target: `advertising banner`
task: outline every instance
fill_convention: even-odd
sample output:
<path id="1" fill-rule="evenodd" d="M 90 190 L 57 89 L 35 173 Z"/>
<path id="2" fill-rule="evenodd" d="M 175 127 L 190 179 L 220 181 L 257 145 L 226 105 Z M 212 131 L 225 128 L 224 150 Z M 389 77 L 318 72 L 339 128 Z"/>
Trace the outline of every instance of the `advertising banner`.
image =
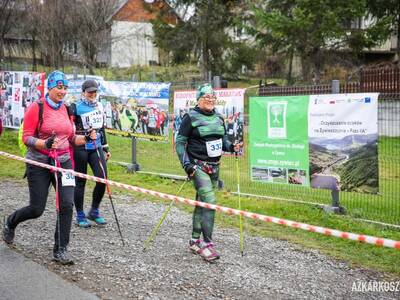
<path id="1" fill-rule="evenodd" d="M 378 137 L 377 114 L 378 93 L 368 93 L 364 94 L 337 94 L 302 96 L 258 97 L 250 97 L 250 150 L 251 176 L 253 181 L 288 184 L 293 184 L 335 190 L 374 193 L 378 193 L 378 158 L 377 147 Z"/>
<path id="2" fill-rule="evenodd" d="M 167 140 L 169 120 L 168 112 L 169 104 L 169 93 L 170 83 L 130 82 L 96 80 L 99 84 L 98 97 L 104 108 L 106 121 L 107 131 L 114 134 L 125 136 L 132 136 L 156 140 Z M 84 80 L 71 80 L 68 94 L 66 98 L 68 102 L 73 102 L 78 100 L 81 96 L 81 87 Z"/>
<path id="3" fill-rule="evenodd" d="M 215 89 L 215 92 L 217 99 L 215 106 L 215 110 L 221 114 L 224 117 L 228 138 L 232 143 L 239 142 L 237 143 L 243 142 L 243 137 L 244 119 L 243 115 L 244 111 L 244 99 L 245 89 Z M 194 108 L 197 104 L 196 95 L 196 90 L 188 90 L 184 91 L 174 91 L 174 116 L 173 120 L 174 140 L 175 141 L 181 123 L 184 115 L 188 112 L 190 108 Z M 242 149 L 240 153 L 242 155 Z"/>
<path id="4" fill-rule="evenodd" d="M 40 98 L 44 95 L 44 91 L 45 73 L 27 72 L 20 72 L 0 71 L 0 116 L 4 127 L 18 129 L 23 120 L 24 114 L 29 105 Z"/>

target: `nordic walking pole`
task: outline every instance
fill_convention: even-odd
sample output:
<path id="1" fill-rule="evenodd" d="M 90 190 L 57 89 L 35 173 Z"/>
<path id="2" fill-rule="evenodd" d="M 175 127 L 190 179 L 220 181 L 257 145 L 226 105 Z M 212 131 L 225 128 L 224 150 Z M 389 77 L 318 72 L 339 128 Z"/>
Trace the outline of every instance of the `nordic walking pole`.
<path id="1" fill-rule="evenodd" d="M 145 240 L 143 251 L 145 251 L 147 250 L 149 245 L 153 240 L 157 234 L 162 224 L 170 211 L 174 203 L 174 201 L 172 200 L 160 219 L 160 220 L 156 226 L 152 231 L 150 235 L 146 241 Z M 189 179 L 185 179 L 184 183 L 181 186 L 178 191 L 176 195 L 178 195 L 181 191 L 188 180 Z"/>
<path id="2" fill-rule="evenodd" d="M 238 208 L 240 211 L 242 210 L 241 205 L 240 184 L 239 167 L 238 151 L 235 151 L 236 171 L 237 186 L 238 200 Z M 244 256 L 244 240 L 243 223 L 242 216 L 240 213 L 239 217 L 240 237 L 240 249 L 242 257 Z"/>
<path id="3" fill-rule="evenodd" d="M 57 229 L 58 239 L 58 247 L 60 247 L 61 242 L 61 238 L 60 219 L 60 210 L 59 197 L 58 178 L 58 172 L 56 171 L 54 171 L 55 183 L 55 202 L 57 217 L 57 223 L 58 231 Z M 60 167 L 60 165 L 58 165 L 58 157 L 57 150 L 55 149 L 53 149 L 54 163 L 55 167 Z M 54 139 L 57 138 L 53 130 L 52 136 L 50 136 Z"/>
<path id="4" fill-rule="evenodd" d="M 112 208 L 114 216 L 117 226 L 122 243 L 123 246 L 125 246 L 124 239 L 121 231 L 120 226 L 117 215 L 115 210 L 114 203 L 112 199 L 111 191 L 109 187 L 108 183 L 105 183 L 107 192 Z M 107 180 L 108 180 L 106 173 L 102 164 L 99 151 L 95 140 L 92 141 L 92 142 L 97 152 L 99 165 L 102 171 L 104 179 Z"/>

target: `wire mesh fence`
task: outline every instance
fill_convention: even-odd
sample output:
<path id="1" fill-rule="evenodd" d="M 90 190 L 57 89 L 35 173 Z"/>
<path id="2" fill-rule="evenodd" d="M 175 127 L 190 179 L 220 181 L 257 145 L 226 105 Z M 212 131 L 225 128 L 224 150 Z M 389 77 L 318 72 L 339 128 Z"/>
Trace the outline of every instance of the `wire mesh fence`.
<path id="1" fill-rule="evenodd" d="M 392 90 L 393 84 L 382 84 L 379 89 L 373 92 L 380 92 L 378 104 L 378 126 L 379 134 L 378 147 L 379 169 L 379 194 L 369 194 L 339 191 L 340 205 L 344 207 L 350 216 L 389 224 L 400 225 L 400 90 Z M 222 157 L 220 176 L 224 183 L 224 188 L 229 191 L 235 192 L 237 188 L 236 163 L 239 163 L 240 187 L 241 193 L 253 197 L 260 197 L 302 203 L 328 205 L 332 203 L 331 190 L 316 189 L 294 185 L 276 184 L 251 181 L 250 160 L 249 152 L 245 150 L 242 156 L 238 158 L 227 155 Z M 180 176 L 185 176 L 174 149 L 171 128 L 168 142 L 158 142 L 143 140 L 137 140 L 137 161 L 140 165 L 142 171 L 160 174 L 170 174 Z M 320 86 L 286 87 L 260 87 L 258 95 L 287 95 L 326 94 L 331 93 L 332 85 L 322 85 Z M 347 83 L 340 86 L 340 93 L 357 92 L 363 92 L 363 86 L 367 86 L 370 92 L 369 85 L 358 83 Z M 111 143 L 117 149 L 125 149 L 130 148 L 131 140 L 115 137 L 110 137 Z M 131 162 L 130 151 L 114 150 L 113 154 L 114 160 L 123 161 L 127 164 Z M 198 83 L 183 83 L 175 86 L 174 90 L 189 88 L 193 89 Z M 246 118 L 244 130 L 245 149 L 249 134 L 248 120 Z M 400 80 L 394 74 L 389 80 Z M 245 115 L 249 114 L 245 110 Z"/>
<path id="2" fill-rule="evenodd" d="M 367 194 L 352 192 L 340 192 L 340 204 L 345 207 L 350 216 L 380 222 L 400 225 L 400 97 L 396 100 L 380 99 L 378 107 L 379 137 L 378 145 L 379 169 L 379 194 Z M 236 176 L 236 159 L 238 159 L 240 176 L 240 185 L 241 193 L 254 197 L 262 197 L 313 204 L 331 205 L 331 190 L 315 189 L 293 185 L 287 185 L 253 182 L 251 178 L 249 152 L 245 151 L 243 156 L 238 158 L 234 156 L 223 156 L 221 164 L 221 175 L 226 190 L 235 192 L 237 187 Z M 140 165 L 141 171 L 159 174 L 168 174 L 180 176 L 185 176 L 174 149 L 172 138 L 167 142 L 158 142 L 139 139 L 137 143 L 137 161 Z M 126 150 L 131 148 L 131 140 L 110 136 L 109 139 L 113 149 L 113 159 L 127 163 L 131 163 L 131 152 Z M 248 123 L 244 127 L 245 141 L 248 141 Z M 170 129 L 170 138 L 173 133 Z"/>

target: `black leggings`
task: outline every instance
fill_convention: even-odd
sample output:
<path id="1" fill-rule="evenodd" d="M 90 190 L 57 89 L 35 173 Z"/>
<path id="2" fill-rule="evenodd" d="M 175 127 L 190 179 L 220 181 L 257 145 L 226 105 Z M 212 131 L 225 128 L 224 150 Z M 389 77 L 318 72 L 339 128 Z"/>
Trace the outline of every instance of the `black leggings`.
<path id="1" fill-rule="evenodd" d="M 74 155 L 75 171 L 82 173 L 87 174 L 87 165 L 89 164 L 95 177 L 105 178 L 102 170 L 99 164 L 99 157 L 96 150 L 87 150 L 83 148 L 74 148 Z M 76 211 L 83 211 L 84 194 L 86 179 L 75 176 L 76 184 L 74 195 L 74 200 Z M 98 209 L 104 195 L 106 186 L 102 183 L 96 182 L 95 188 L 94 188 L 92 196 L 92 208 Z M 107 177 L 107 171 L 106 162 L 103 150 L 99 148 L 98 152 L 100 155 L 100 160 Z"/>
<path id="2" fill-rule="evenodd" d="M 20 223 L 27 220 L 40 217 L 44 212 L 51 183 L 55 188 L 55 178 L 54 173 L 47 169 L 28 164 L 27 165 L 27 176 L 30 196 L 29 205 L 13 212 L 8 218 L 8 223 L 11 228 L 15 228 Z M 55 248 L 62 247 L 66 247 L 69 243 L 69 239 L 71 226 L 73 207 L 73 200 L 74 186 L 62 186 L 61 179 L 61 174 L 57 173 L 58 180 L 59 202 L 59 206 L 60 210 L 58 216 L 55 233 Z M 70 160 L 61 164 L 61 168 L 72 169 L 72 164 Z"/>

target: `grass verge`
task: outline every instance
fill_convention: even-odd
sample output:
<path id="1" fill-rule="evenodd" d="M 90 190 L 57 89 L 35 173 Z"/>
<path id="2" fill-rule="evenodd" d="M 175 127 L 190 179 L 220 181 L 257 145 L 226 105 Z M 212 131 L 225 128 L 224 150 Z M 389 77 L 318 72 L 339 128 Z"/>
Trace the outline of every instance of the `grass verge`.
<path id="1" fill-rule="evenodd" d="M 375 270 L 387 272 L 390 277 L 400 278 L 400 251 L 394 249 L 378 247 L 304 231 L 264 222 L 245 219 L 245 225 L 246 235 L 255 235 L 286 240 L 296 245 L 301 249 L 314 249 L 337 259 L 344 260 L 353 266 L 358 266 Z M 242 197 L 242 209 L 253 212 L 335 229 L 397 240 L 400 240 L 400 231 L 376 225 L 363 223 L 345 216 L 339 216 L 325 213 L 315 206 L 296 204 L 270 200 L 263 200 L 246 197 Z M 115 164 L 109 164 L 109 176 L 112 180 L 166 193 L 175 194 L 183 182 L 140 174 L 129 174 L 125 168 Z M 0 179 L 8 179 L 21 180 L 24 172 L 24 166 L 21 162 L 10 160 L 0 156 Z M 0 150 L 18 155 L 17 139 L 15 131 L 6 130 L 0 138 Z M 217 192 L 218 205 L 237 208 L 238 204 L 238 197 L 225 190 Z M 113 187 L 113 194 L 131 195 L 134 201 L 145 199 L 155 202 L 167 202 L 158 198 L 146 195 L 118 189 Z M 220 226 L 238 228 L 239 226 L 238 218 L 217 213 L 216 221 Z M 194 189 L 190 183 L 185 185 L 180 195 L 194 199 Z M 192 212 L 193 208 L 178 203 L 179 208 L 187 212 Z M 93 183 L 89 183 L 88 188 L 93 187 Z M 115 150 L 115 156 L 120 155 Z M 239 252 L 239 240 L 237 246 Z"/>

